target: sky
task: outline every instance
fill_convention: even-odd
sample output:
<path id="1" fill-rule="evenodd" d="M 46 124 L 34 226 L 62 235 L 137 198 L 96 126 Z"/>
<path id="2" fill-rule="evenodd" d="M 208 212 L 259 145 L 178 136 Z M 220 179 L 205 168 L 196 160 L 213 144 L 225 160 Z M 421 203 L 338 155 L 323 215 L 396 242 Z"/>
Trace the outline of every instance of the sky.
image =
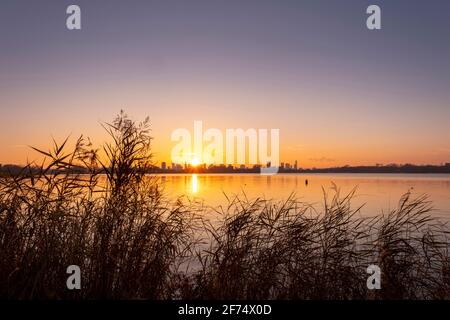
<path id="1" fill-rule="evenodd" d="M 170 152 L 175 143 L 170 140 L 171 132 L 179 127 L 193 131 L 194 120 L 202 120 L 204 128 L 253 128 L 280 129 L 280 157 L 283 162 L 298 162 L 300 167 L 324 167 L 346 165 L 367 165 L 395 163 L 438 164 L 450 161 L 450 2 L 446 0 L 415 1 L 411 0 L 370 1 L 360 0 L 331 1 L 313 0 L 188 0 L 130 1 L 104 0 L 39 1 L 1 0 L 0 5 L 0 163 L 22 163 L 40 158 L 29 146 L 47 149 L 53 137 L 60 141 L 70 134 L 73 140 L 81 134 L 91 137 L 94 143 L 103 143 L 107 137 L 99 123 L 111 121 L 122 108 L 132 118 L 138 120 L 151 117 L 155 161 L 170 161 Z M 82 30 L 69 31 L 66 27 L 66 7 L 75 3 L 81 7 Z M 366 26 L 366 8 L 372 4 L 380 5 L 382 12 L 382 30 L 368 30 Z"/>

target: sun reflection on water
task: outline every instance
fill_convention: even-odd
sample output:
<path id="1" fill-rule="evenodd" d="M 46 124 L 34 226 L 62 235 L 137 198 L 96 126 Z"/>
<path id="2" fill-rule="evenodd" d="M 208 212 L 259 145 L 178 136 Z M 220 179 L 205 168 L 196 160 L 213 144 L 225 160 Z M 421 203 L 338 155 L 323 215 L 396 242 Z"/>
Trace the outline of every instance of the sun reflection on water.
<path id="1" fill-rule="evenodd" d="M 197 174 L 192 174 L 192 180 L 191 178 L 192 184 L 192 193 L 197 193 L 198 191 L 198 178 Z"/>

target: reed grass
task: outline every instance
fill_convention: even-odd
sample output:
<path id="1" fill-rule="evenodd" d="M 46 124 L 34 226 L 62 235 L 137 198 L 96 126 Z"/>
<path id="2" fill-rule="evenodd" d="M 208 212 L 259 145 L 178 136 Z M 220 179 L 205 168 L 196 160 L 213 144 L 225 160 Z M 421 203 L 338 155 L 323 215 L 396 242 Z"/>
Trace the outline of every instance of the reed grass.
<path id="1" fill-rule="evenodd" d="M 323 205 L 319 208 L 300 201 L 293 195 L 281 202 L 259 198 L 249 199 L 243 194 L 228 199 L 228 205 L 212 209 L 221 217 L 219 221 L 212 222 L 205 219 L 207 209 L 184 200 L 169 201 L 155 179 L 145 174 L 152 165 L 150 125 L 148 119 L 138 124 L 121 112 L 113 122 L 103 126 L 112 139 L 101 148 L 95 150 L 89 140 L 80 136 L 71 152 L 67 152 L 67 140 L 47 151 L 35 149 L 47 158 L 41 165 L 31 164 L 16 175 L 0 175 L 0 298 L 15 299 L 309 299 L 450 299 L 449 227 L 431 216 L 432 206 L 426 195 L 415 198 L 408 191 L 400 200 L 397 209 L 363 219 L 351 203 L 356 189 L 342 196 L 336 185 L 329 195 L 324 189 Z M 82 290 L 68 290 L 66 286 L 66 267 L 74 264 L 80 266 L 82 274 Z M 366 267 L 372 264 L 378 265 L 382 271 L 381 290 L 368 290 Z M 106 183 L 99 182 L 106 175 Z"/>

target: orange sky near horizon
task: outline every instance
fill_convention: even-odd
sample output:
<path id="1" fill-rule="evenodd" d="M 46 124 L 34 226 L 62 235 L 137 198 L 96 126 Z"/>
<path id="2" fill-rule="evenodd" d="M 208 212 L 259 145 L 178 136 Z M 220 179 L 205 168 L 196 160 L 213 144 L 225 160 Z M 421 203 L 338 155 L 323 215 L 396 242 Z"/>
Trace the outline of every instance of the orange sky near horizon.
<path id="1" fill-rule="evenodd" d="M 111 121 L 122 108 L 133 120 L 140 121 L 149 115 L 154 139 L 153 149 L 156 163 L 170 162 L 171 149 L 177 144 L 170 140 L 172 131 L 178 128 L 187 128 L 193 136 L 194 120 L 203 121 L 203 130 L 214 128 L 221 130 L 224 136 L 226 129 L 248 128 L 280 129 L 280 162 L 298 162 L 300 167 L 330 167 L 348 165 L 368 165 L 396 163 L 435 164 L 450 162 L 450 132 L 447 124 L 450 117 L 450 111 L 444 107 L 446 102 L 439 97 L 432 97 L 428 94 L 412 97 L 408 88 L 392 92 L 385 88 L 383 105 L 379 106 L 375 93 L 362 93 L 354 88 L 329 88 L 325 95 L 320 89 L 300 89 L 294 94 L 277 90 L 259 90 L 249 91 L 247 86 L 229 88 L 221 84 L 209 84 L 204 79 L 197 84 L 173 83 L 167 87 L 146 88 L 145 83 L 118 81 L 114 83 L 99 85 L 94 89 L 88 86 L 79 87 L 75 97 L 70 97 L 70 90 L 56 83 L 55 91 L 43 91 L 38 87 L 20 93 L 3 96 L 3 102 L 10 106 L 11 110 L 24 110 L 31 105 L 40 112 L 31 112 L 19 120 L 12 114 L 1 119 L 0 152 L 0 163 L 15 163 L 22 164 L 40 158 L 29 146 L 45 149 L 51 147 L 52 137 L 59 141 L 70 135 L 73 142 L 81 133 L 98 145 L 108 140 L 100 123 Z"/>
<path id="2" fill-rule="evenodd" d="M 217 115 L 203 120 L 204 130 L 211 128 L 216 128 L 222 131 L 225 138 L 225 130 L 241 128 L 245 130 L 251 128 L 280 129 L 280 162 L 288 162 L 293 164 L 296 159 L 300 167 L 307 168 L 315 167 L 319 168 L 349 165 L 368 165 L 397 163 L 432 164 L 441 164 L 450 161 L 450 148 L 446 148 L 445 141 L 430 143 L 425 132 L 420 139 L 412 141 L 409 137 L 410 133 L 403 129 L 397 128 L 398 132 L 379 133 L 378 125 L 361 123 L 355 124 L 353 128 L 333 128 L 333 124 L 339 126 L 333 119 L 326 120 L 319 126 L 328 129 L 322 131 L 312 128 L 306 123 L 298 128 L 283 127 L 282 120 L 275 117 L 269 121 L 263 119 L 259 120 L 260 126 L 250 126 L 255 122 L 243 119 L 236 121 L 231 117 Z M 71 135 L 68 151 L 78 136 L 82 134 L 91 138 L 96 147 L 109 140 L 99 123 L 111 121 L 113 116 L 94 119 L 87 118 L 81 122 L 67 123 L 52 123 L 51 119 L 39 118 L 44 128 L 30 126 L 13 137 L 1 136 L 0 141 L 2 148 L 0 155 L 0 164 L 10 163 L 24 164 L 28 161 L 41 161 L 42 157 L 29 147 L 34 146 L 46 151 L 51 145 L 53 136 L 57 141 L 62 142 L 66 136 Z M 179 119 L 166 118 L 158 116 L 151 118 L 152 128 L 154 161 L 158 166 L 163 161 L 171 164 L 171 150 L 177 144 L 169 139 L 172 131 L 178 128 L 185 128 L 190 131 L 193 138 L 193 122 L 201 118 L 188 114 L 183 116 L 179 115 Z M 129 116 L 137 121 L 145 118 L 145 111 L 132 110 Z M 20 141 L 20 144 L 12 145 L 8 143 L 13 140 Z M 269 126 L 271 122 L 279 125 Z M 390 139 L 394 135 L 398 139 Z M 359 135 L 354 133 L 361 131 Z"/>

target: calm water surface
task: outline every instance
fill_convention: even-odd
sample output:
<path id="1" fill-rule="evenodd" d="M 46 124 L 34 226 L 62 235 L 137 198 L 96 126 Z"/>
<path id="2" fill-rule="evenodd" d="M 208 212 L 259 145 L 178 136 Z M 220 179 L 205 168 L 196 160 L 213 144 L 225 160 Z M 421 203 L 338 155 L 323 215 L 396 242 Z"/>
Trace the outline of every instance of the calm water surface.
<path id="1" fill-rule="evenodd" d="M 353 201 L 354 207 L 365 204 L 361 211 L 361 215 L 373 215 L 395 208 L 402 194 L 410 190 L 415 195 L 427 194 L 432 202 L 435 209 L 433 215 L 450 220 L 450 175 L 440 174 L 279 174 L 271 176 L 265 176 L 253 174 L 173 174 L 171 175 L 157 175 L 169 197 L 175 198 L 186 194 L 189 198 L 203 201 L 207 206 L 216 206 L 228 203 L 224 194 L 230 195 L 238 194 L 245 192 L 248 198 L 261 197 L 268 199 L 281 200 L 286 198 L 293 192 L 300 200 L 316 205 L 319 209 L 323 204 L 323 187 L 330 195 L 334 194 L 331 189 L 333 182 L 341 189 L 341 194 L 346 194 L 357 186 L 357 192 Z"/>

